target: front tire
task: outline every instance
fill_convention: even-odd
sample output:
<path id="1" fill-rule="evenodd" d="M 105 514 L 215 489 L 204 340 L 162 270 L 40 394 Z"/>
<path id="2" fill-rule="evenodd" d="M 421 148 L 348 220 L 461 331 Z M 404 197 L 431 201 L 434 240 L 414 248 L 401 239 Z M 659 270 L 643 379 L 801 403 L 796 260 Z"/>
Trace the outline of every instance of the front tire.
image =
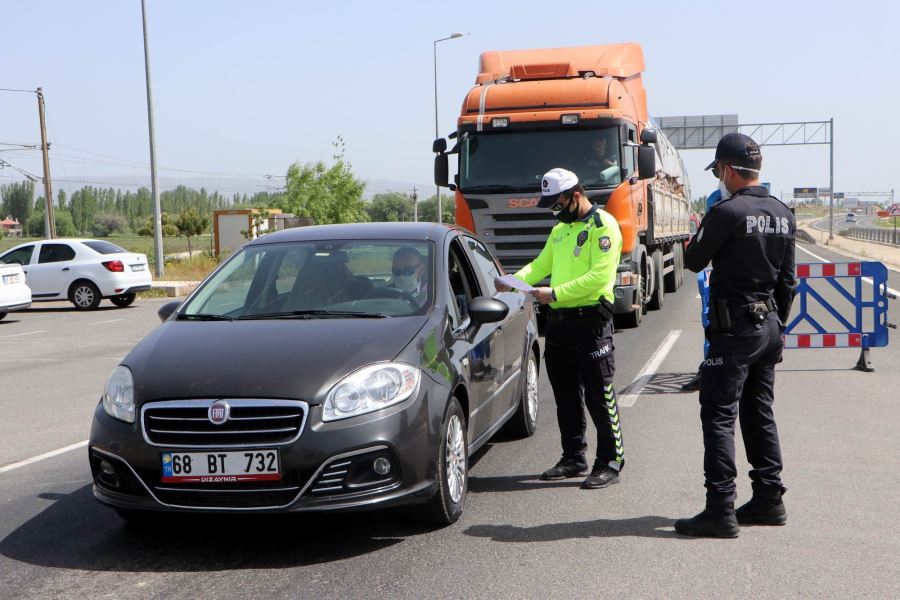
<path id="1" fill-rule="evenodd" d="M 134 303 L 136 296 L 135 292 L 130 294 L 125 294 L 113 296 L 110 296 L 109 299 L 115 306 L 122 308 L 127 307 Z"/>
<path id="2" fill-rule="evenodd" d="M 436 474 L 438 489 L 434 496 L 423 508 L 423 517 L 430 523 L 441 526 L 450 525 L 459 519 L 464 509 L 468 482 L 468 449 L 464 414 L 457 399 L 453 396 L 448 404 L 442 426 L 442 432 L 438 449 Z"/>
<path id="3" fill-rule="evenodd" d="M 92 282 L 86 281 L 81 281 L 73 285 L 70 294 L 70 300 L 77 310 L 92 310 L 97 308 L 101 301 L 101 295 L 99 289 Z"/>
<path id="4" fill-rule="evenodd" d="M 651 255 L 654 284 L 654 289 L 647 306 L 649 310 L 659 310 L 663 307 L 665 298 L 664 265 L 662 250 L 657 249 Z"/>
<path id="5" fill-rule="evenodd" d="M 538 376 L 539 374 L 537 360 L 533 352 L 529 350 L 525 372 L 523 377 L 518 407 L 516 411 L 507 423 L 507 431 L 512 435 L 518 438 L 526 438 L 532 436 L 536 431 L 539 409 Z"/>

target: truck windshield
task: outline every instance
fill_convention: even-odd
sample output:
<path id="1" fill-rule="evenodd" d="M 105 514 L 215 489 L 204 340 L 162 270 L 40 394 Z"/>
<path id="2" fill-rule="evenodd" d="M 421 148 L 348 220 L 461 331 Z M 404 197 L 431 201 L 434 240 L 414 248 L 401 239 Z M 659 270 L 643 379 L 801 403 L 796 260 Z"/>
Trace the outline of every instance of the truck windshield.
<path id="1" fill-rule="evenodd" d="M 538 191 L 542 176 L 552 168 L 561 167 L 574 171 L 586 188 L 614 187 L 622 181 L 622 164 L 618 128 L 609 127 L 604 129 L 487 133 L 466 133 L 461 136 L 459 172 L 461 190 L 465 192 Z"/>

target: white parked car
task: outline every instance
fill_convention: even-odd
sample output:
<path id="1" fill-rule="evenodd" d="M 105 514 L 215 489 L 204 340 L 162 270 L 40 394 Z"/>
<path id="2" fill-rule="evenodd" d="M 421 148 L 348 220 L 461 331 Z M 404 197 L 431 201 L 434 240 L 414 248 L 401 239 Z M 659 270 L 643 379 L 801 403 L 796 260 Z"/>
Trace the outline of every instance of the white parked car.
<path id="1" fill-rule="evenodd" d="M 70 300 L 77 309 L 85 310 L 97 308 L 102 298 L 108 298 L 115 306 L 126 307 L 133 303 L 136 297 L 136 293 L 150 288 L 152 279 L 146 255 L 131 253 L 107 241 L 84 239 L 56 239 L 23 244 L 15 247 L 0 256 L 0 263 L 21 265 L 31 289 L 32 302 Z"/>
<path id="2" fill-rule="evenodd" d="M 10 312 L 26 308 L 30 305 L 32 300 L 31 291 L 26 282 L 26 277 L 22 268 L 20 265 L 7 265 L 0 262 L 0 319 L 2 319 Z"/>

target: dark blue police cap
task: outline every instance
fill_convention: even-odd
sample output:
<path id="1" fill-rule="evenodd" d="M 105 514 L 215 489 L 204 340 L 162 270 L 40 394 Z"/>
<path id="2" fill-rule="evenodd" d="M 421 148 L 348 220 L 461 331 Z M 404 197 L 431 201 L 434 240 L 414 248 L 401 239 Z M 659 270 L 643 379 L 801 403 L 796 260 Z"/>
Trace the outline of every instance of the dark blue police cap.
<path id="1" fill-rule="evenodd" d="M 718 143 L 714 161 L 707 166 L 705 170 L 712 169 L 718 160 L 741 160 L 748 157 L 759 156 L 761 153 L 759 145 L 751 138 L 745 134 L 737 133 L 728 133 L 722 137 Z"/>

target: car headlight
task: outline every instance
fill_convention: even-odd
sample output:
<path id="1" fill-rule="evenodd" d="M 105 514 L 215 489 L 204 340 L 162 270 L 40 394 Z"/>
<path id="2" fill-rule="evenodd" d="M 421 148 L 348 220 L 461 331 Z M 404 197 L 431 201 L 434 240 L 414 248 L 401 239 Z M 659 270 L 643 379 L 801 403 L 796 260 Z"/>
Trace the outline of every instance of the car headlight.
<path id="1" fill-rule="evenodd" d="M 120 365 L 115 368 L 107 379 L 102 399 L 103 406 L 106 413 L 115 418 L 128 423 L 133 423 L 135 419 L 134 392 L 133 376 L 129 368 Z"/>
<path id="2" fill-rule="evenodd" d="M 404 363 L 381 363 L 363 368 L 347 376 L 331 389 L 327 396 L 323 409 L 323 421 L 332 421 L 368 413 L 399 403 L 413 395 L 418 386 L 420 378 L 420 370 Z"/>

